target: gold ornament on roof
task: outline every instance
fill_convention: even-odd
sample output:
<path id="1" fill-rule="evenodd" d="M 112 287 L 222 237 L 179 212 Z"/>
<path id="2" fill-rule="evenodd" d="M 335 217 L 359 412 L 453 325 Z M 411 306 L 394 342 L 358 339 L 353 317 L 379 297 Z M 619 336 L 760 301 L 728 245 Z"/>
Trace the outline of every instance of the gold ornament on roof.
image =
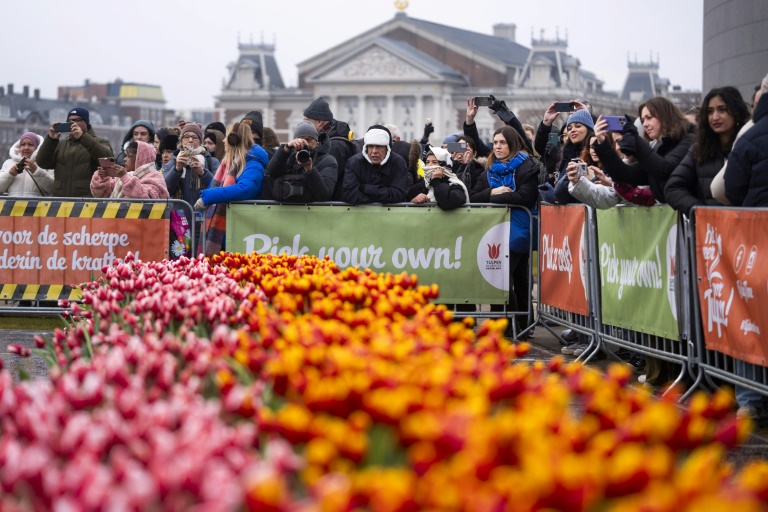
<path id="1" fill-rule="evenodd" d="M 406 8 L 407 8 L 409 4 L 408 0 L 395 0 L 394 4 L 397 9 L 401 12 L 404 12 Z"/>

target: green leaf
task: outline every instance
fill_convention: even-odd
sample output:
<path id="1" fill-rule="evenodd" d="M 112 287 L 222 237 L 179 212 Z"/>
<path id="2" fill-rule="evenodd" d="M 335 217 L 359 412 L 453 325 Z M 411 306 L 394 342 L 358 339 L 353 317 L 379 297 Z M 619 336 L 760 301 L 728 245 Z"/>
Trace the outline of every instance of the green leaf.
<path id="1" fill-rule="evenodd" d="M 398 436 L 394 428 L 385 424 L 375 423 L 369 431 L 369 449 L 362 466 L 404 467 L 406 464 L 406 459 L 404 449 L 400 446 Z"/>

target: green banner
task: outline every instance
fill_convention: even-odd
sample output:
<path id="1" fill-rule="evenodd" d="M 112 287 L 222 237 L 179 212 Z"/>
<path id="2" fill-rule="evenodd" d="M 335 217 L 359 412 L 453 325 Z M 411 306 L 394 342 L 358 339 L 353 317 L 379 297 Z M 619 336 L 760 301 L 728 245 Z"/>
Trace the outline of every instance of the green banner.
<path id="1" fill-rule="evenodd" d="M 677 235 L 677 214 L 670 206 L 636 207 L 627 206 L 597 211 L 599 256 L 602 309 L 602 323 L 671 339 L 679 338 L 675 288 L 675 266 Z"/>
<path id="2" fill-rule="evenodd" d="M 350 206 L 232 204 L 227 212 L 226 249 L 233 252 L 250 253 L 254 251 L 264 253 L 328 256 L 342 268 L 353 266 L 384 272 L 417 274 L 421 284 L 438 284 L 440 288 L 439 303 L 502 304 L 508 301 L 508 249 L 510 212 L 505 208 L 462 208 L 448 212 L 435 207 Z"/>

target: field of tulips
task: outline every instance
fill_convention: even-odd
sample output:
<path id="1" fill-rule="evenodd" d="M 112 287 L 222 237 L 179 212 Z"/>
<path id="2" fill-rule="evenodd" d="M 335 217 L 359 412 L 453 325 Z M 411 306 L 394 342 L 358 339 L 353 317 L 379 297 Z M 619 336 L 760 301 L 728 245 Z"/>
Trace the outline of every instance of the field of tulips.
<path id="1" fill-rule="evenodd" d="M 529 348 L 504 339 L 505 320 L 455 321 L 449 311 L 430 302 L 439 294 L 436 286 L 419 285 L 416 276 L 380 274 L 367 270 L 340 269 L 331 261 L 311 257 L 223 254 L 212 258 L 145 263 L 129 258 L 105 269 L 97 281 L 83 285 L 83 303 L 69 305 L 69 327 L 35 343 L 50 365 L 50 380 L 14 382 L 7 370 L 0 372 L 0 510 L 129 510 L 392 511 L 441 510 L 492 511 L 633 511 L 768 510 L 768 462 L 754 462 L 737 471 L 726 462 L 725 452 L 749 436 L 750 420 L 735 419 L 732 396 L 725 392 L 695 395 L 686 408 L 628 384 L 632 372 L 624 365 L 611 366 L 605 375 L 561 359 L 531 363 L 518 360 Z M 31 351 L 15 345 L 11 350 L 24 357 Z"/>

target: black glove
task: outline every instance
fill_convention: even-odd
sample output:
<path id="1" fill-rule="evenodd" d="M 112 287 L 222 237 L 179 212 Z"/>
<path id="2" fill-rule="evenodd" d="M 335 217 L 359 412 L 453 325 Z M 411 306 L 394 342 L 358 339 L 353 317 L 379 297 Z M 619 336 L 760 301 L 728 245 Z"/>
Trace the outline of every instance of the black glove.
<path id="1" fill-rule="evenodd" d="M 634 123 L 634 122 L 629 120 L 629 116 L 624 116 L 627 118 L 627 121 L 624 125 L 622 129 L 622 133 L 626 136 L 627 134 L 631 134 L 636 137 L 637 135 L 638 137 L 638 132 L 637 128 Z"/>
<path id="2" fill-rule="evenodd" d="M 627 156 L 634 156 L 636 152 L 636 148 L 637 132 L 636 128 L 633 130 L 628 130 L 624 132 L 623 137 L 619 142 L 619 149 L 621 153 Z"/>
<path id="3" fill-rule="evenodd" d="M 429 137 L 435 130 L 433 125 L 431 121 L 427 123 L 426 123 L 424 127 L 423 137 L 422 138 L 420 142 L 422 145 L 428 143 Z"/>
<path id="4" fill-rule="evenodd" d="M 550 143 L 547 143 L 543 157 L 543 161 L 546 167 L 549 174 L 553 174 L 557 169 L 557 164 L 559 160 L 560 153 L 560 149 L 559 145 L 555 145 Z"/>
<path id="5" fill-rule="evenodd" d="M 504 123 L 509 125 L 515 118 L 515 115 L 508 108 L 503 100 L 494 100 L 489 107 L 489 109 L 496 113 L 498 116 Z"/>

